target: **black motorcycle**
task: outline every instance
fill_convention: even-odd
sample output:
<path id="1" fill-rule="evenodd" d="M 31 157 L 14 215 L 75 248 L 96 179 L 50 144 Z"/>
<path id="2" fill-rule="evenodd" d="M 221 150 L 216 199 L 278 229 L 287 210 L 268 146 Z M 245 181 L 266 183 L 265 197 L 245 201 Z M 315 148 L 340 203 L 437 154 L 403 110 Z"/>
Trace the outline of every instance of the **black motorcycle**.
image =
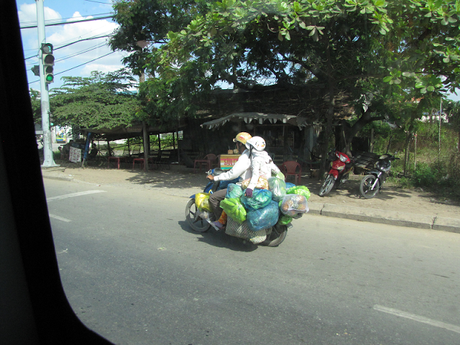
<path id="1" fill-rule="evenodd" d="M 383 154 L 385 155 L 380 156 L 373 169 L 368 174 L 364 176 L 360 184 L 360 193 L 364 198 L 369 199 L 374 197 L 380 190 L 382 185 L 385 181 L 390 171 L 391 167 L 391 163 L 393 160 L 400 159 L 388 154 Z"/>

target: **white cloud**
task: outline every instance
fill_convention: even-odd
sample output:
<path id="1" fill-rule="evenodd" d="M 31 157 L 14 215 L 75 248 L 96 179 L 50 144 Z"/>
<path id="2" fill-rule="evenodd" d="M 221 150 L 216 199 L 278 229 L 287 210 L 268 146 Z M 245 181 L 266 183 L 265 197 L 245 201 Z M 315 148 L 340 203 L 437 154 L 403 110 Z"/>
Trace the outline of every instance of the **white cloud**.
<path id="1" fill-rule="evenodd" d="M 104 73 L 113 72 L 120 69 L 124 67 L 120 62 L 117 66 L 117 64 L 99 64 L 93 63 L 95 64 L 88 64 L 82 69 L 81 73 L 83 76 L 87 76 L 91 74 L 92 71 L 98 71 Z"/>
<path id="2" fill-rule="evenodd" d="M 18 16 L 21 24 L 21 26 L 32 25 L 36 24 L 37 22 L 36 4 L 22 4 L 18 12 Z M 61 15 L 59 13 L 48 7 L 44 7 L 44 13 L 45 21 L 58 21 L 62 19 Z"/>

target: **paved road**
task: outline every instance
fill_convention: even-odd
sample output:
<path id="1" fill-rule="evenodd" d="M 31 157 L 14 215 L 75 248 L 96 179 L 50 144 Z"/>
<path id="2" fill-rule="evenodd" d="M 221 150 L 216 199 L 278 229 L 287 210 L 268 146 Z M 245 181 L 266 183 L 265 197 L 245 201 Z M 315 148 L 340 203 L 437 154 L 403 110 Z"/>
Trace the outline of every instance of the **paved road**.
<path id="1" fill-rule="evenodd" d="M 98 188 L 93 185 L 45 179 L 49 209 L 63 283 L 70 302 L 77 314 L 88 326 L 117 344 L 436 344 L 460 344 L 460 238 L 458 234 L 384 225 L 311 215 L 307 215 L 296 221 L 285 242 L 278 248 L 256 247 L 213 231 L 202 235 L 191 232 L 184 221 L 185 198 L 167 195 L 164 190 L 146 190 L 111 187 Z"/>

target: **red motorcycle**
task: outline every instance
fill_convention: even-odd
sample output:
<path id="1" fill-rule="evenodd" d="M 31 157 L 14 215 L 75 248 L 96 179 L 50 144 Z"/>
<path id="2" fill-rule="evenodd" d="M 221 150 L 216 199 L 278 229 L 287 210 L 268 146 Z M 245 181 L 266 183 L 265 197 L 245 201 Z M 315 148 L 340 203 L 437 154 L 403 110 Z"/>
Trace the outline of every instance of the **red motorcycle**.
<path id="1" fill-rule="evenodd" d="M 326 178 L 323 183 L 319 192 L 319 196 L 325 196 L 332 190 L 334 186 L 337 186 L 341 183 L 345 182 L 348 178 L 349 174 L 353 167 L 353 162 L 346 154 L 336 150 L 330 152 L 329 155 L 331 163 L 331 168 Z"/>

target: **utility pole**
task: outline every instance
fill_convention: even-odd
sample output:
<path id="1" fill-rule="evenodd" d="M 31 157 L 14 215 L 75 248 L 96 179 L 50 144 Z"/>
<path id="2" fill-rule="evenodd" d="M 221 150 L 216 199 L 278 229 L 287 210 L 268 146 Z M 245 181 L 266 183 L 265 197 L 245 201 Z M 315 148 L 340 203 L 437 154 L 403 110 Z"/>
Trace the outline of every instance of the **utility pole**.
<path id="1" fill-rule="evenodd" d="M 38 32 L 39 54 L 39 69 L 40 75 L 41 105 L 42 121 L 43 137 L 43 151 L 44 159 L 42 167 L 54 167 L 58 166 L 54 161 L 49 118 L 50 114 L 49 97 L 48 84 L 45 79 L 45 74 L 43 56 L 44 55 L 43 46 L 46 42 L 44 12 L 44 0 L 36 0 L 37 24 Z"/>

